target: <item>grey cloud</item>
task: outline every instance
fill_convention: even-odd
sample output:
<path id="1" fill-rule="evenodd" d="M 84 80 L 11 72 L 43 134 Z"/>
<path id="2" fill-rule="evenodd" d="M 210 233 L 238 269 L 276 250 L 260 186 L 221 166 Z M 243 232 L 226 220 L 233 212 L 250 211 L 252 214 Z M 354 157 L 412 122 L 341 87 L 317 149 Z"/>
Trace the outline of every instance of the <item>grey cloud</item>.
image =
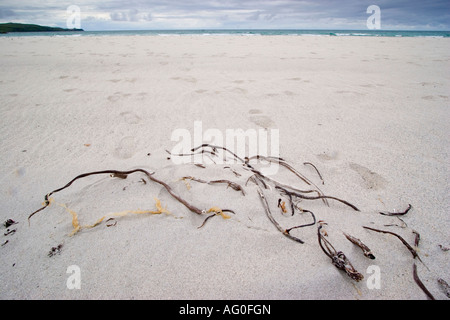
<path id="1" fill-rule="evenodd" d="M 151 21 L 152 17 L 150 13 L 143 13 L 136 9 L 131 9 L 127 11 L 118 11 L 110 13 L 110 16 L 111 20 L 116 21 L 128 21 L 132 22 L 143 21 Z"/>
<path id="2" fill-rule="evenodd" d="M 267 13 L 262 11 L 258 11 L 254 13 L 247 17 L 247 20 L 251 20 L 255 21 L 260 20 L 270 21 L 274 19 L 275 18 L 277 14 L 275 13 Z"/>
<path id="3" fill-rule="evenodd" d="M 11 18 L 9 17 L 13 17 L 17 14 L 14 11 L 10 9 L 6 9 L 0 8 L 0 19 Z"/>

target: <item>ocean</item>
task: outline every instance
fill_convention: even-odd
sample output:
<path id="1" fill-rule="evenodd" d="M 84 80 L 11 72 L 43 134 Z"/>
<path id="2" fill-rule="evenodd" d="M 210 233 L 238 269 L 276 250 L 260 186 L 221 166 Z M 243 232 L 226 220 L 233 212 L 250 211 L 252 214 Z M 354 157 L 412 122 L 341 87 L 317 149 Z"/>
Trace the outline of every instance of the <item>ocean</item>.
<path id="1" fill-rule="evenodd" d="M 95 31 L 73 32 L 36 32 L 14 33 L 0 34 L 0 37 L 44 36 L 106 36 L 111 35 L 116 36 L 139 35 L 152 35 L 156 36 L 175 35 L 199 35 L 203 36 L 214 35 L 231 35 L 254 36 L 279 35 L 317 36 L 344 36 L 367 37 L 436 37 L 443 38 L 450 37 L 450 31 L 418 31 L 374 30 L 307 30 L 285 29 L 280 30 L 272 29 L 200 29 L 196 30 L 132 30 L 110 31 Z"/>

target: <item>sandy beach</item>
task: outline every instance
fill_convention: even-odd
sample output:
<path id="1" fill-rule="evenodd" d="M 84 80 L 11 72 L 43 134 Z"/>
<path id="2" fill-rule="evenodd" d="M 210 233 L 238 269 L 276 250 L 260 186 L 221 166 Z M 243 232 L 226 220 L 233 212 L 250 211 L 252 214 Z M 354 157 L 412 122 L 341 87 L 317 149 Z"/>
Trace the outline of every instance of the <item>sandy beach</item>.
<path id="1" fill-rule="evenodd" d="M 436 299 L 448 299 L 437 279 L 450 283 L 449 252 L 450 242 L 449 153 L 450 39 L 442 38 L 337 37 L 319 36 L 110 36 L 18 37 L 0 38 L 0 158 L 0 222 L 12 219 L 17 223 L 1 230 L 0 299 L 258 299 L 428 299 L 412 276 L 415 261 L 420 279 Z M 204 168 L 191 163 L 177 164 L 166 151 L 173 151 L 179 141 L 173 141 L 174 132 L 190 132 L 194 148 L 197 124 L 201 124 L 201 143 L 209 143 L 204 132 L 220 132 L 225 138 L 227 130 L 253 130 L 269 136 L 278 134 L 279 155 L 318 186 L 324 194 L 346 200 L 359 208 L 358 212 L 338 201 L 302 200 L 297 206 L 313 212 L 317 221 L 326 221 L 327 238 L 337 250 L 342 250 L 364 279 L 357 282 L 335 267 L 319 246 L 317 225 L 291 231 L 306 243 L 301 244 L 285 237 L 267 217 L 255 184 L 246 180 L 253 174 L 240 164 L 205 164 Z M 41 207 L 47 193 L 63 186 L 79 174 L 108 169 L 125 171 L 138 168 L 148 170 L 196 207 L 207 210 L 213 207 L 233 210 L 228 219 L 216 216 L 199 229 L 207 215 L 196 215 L 171 196 L 165 188 L 138 172 L 124 179 L 103 175 L 85 177 L 54 196 L 52 204 L 28 220 L 30 214 Z M 283 229 L 312 222 L 308 213 L 282 213 L 276 201 L 290 202 L 273 188 L 264 190 L 274 217 Z M 90 225 L 108 213 L 155 209 L 155 197 L 171 214 L 127 214 L 74 233 L 70 210 L 76 212 L 80 225 Z M 417 261 L 397 237 L 361 228 L 367 226 L 397 233 L 414 247 L 415 231 L 421 235 Z M 245 195 L 225 185 L 179 180 L 186 175 L 206 180 L 227 179 L 242 185 Z M 281 167 L 273 178 L 301 189 L 309 186 Z M 360 249 L 345 238 L 344 232 L 362 240 L 377 258 L 368 260 Z M 396 216 L 382 216 L 379 212 L 402 212 L 411 204 L 411 210 L 399 220 Z M 71 286 L 72 270 L 78 270 L 80 288 Z M 323 177 L 323 182 L 312 166 L 303 163 L 313 163 Z M 370 285 L 378 280 L 379 289 Z"/>

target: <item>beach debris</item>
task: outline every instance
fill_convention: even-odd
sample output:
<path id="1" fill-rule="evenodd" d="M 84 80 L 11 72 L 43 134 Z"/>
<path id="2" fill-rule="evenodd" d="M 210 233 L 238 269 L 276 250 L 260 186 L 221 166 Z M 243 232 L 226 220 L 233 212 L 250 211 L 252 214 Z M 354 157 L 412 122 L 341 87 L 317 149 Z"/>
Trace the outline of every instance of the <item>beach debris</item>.
<path id="1" fill-rule="evenodd" d="M 393 235 L 399 239 L 407 248 L 413 256 L 415 258 L 416 258 L 423 263 L 416 251 L 406 240 L 399 235 L 393 232 L 388 231 L 384 230 L 377 229 L 365 226 L 363 226 L 363 228 L 377 232 L 382 233 L 390 234 Z"/>
<path id="2" fill-rule="evenodd" d="M 70 209 L 66 206 L 62 204 L 57 204 L 67 209 L 72 216 L 72 220 L 73 230 L 71 236 L 78 232 L 82 229 L 90 229 L 95 227 L 98 225 L 109 216 L 121 217 L 130 214 L 160 214 L 162 213 L 171 214 L 167 209 L 162 207 L 159 199 L 155 198 L 155 205 L 157 209 L 156 211 L 152 210 L 127 210 L 119 212 L 111 213 L 105 215 L 99 219 L 94 223 L 90 225 L 81 226 L 78 221 L 78 215 L 74 211 Z"/>
<path id="3" fill-rule="evenodd" d="M 63 246 L 63 244 L 60 244 L 55 247 L 52 247 L 48 253 L 48 257 L 53 257 L 55 255 L 60 254 Z"/>
<path id="4" fill-rule="evenodd" d="M 364 256 L 365 256 L 371 259 L 375 259 L 375 257 L 372 253 L 370 249 L 359 239 L 352 236 L 348 234 L 344 233 L 345 236 L 348 240 L 362 249 Z"/>
<path id="5" fill-rule="evenodd" d="M 229 166 L 225 166 L 222 168 L 226 169 L 230 169 L 236 177 L 241 177 L 242 175 L 238 172 Z"/>
<path id="6" fill-rule="evenodd" d="M 358 282 L 362 280 L 365 277 L 355 269 L 346 256 L 342 251 L 337 251 L 333 246 L 327 239 L 328 233 L 326 232 L 321 232 L 324 225 L 328 224 L 321 220 L 317 222 L 318 228 L 317 232 L 318 234 L 318 239 L 319 245 L 323 251 L 331 260 L 333 265 L 337 268 L 344 271 L 350 278 Z"/>
<path id="7" fill-rule="evenodd" d="M 407 214 L 412 207 L 412 206 L 410 203 L 407 208 L 407 209 L 402 212 L 379 212 L 380 214 L 388 216 L 399 216 Z"/>
<path id="8" fill-rule="evenodd" d="M 7 229 L 7 232 L 4 233 L 5 236 L 13 234 L 16 232 L 16 229 L 11 230 Z"/>
<path id="9" fill-rule="evenodd" d="M 266 186 L 258 175 L 254 175 L 249 179 L 256 184 L 257 188 L 258 195 L 259 195 L 267 216 L 274 226 L 284 235 L 288 238 L 295 241 L 303 244 L 304 241 L 297 237 L 290 234 L 291 230 L 300 228 L 315 225 L 315 217 L 312 212 L 307 210 L 303 210 L 302 212 L 308 212 L 312 215 L 313 219 L 312 223 L 305 224 L 285 229 L 281 227 L 279 223 L 275 219 L 272 214 L 264 192 L 259 184 Z"/>
<path id="10" fill-rule="evenodd" d="M 450 248 L 446 247 L 441 244 L 438 245 L 438 246 L 441 250 L 445 252 L 450 250 Z"/>
<path id="11" fill-rule="evenodd" d="M 127 174 L 117 173 L 113 173 L 109 175 L 111 176 L 109 177 L 113 177 L 122 179 L 126 179 L 128 176 Z"/>
<path id="12" fill-rule="evenodd" d="M 312 200 L 323 199 L 332 199 L 340 202 L 350 207 L 356 211 L 360 211 L 357 207 L 350 203 L 346 201 L 336 197 L 323 195 L 313 196 L 310 197 L 306 196 L 294 191 L 290 191 L 279 185 L 276 185 L 275 188 L 281 191 L 286 195 L 293 197 L 297 197 L 300 199 Z M 314 192 L 316 191 L 307 190 L 309 191 L 300 191 L 304 193 Z"/>
<path id="13" fill-rule="evenodd" d="M 269 220 L 281 234 L 294 241 L 303 244 L 305 241 L 296 236 L 292 231 L 311 226 L 317 226 L 317 234 L 319 247 L 330 258 L 333 265 L 347 274 L 349 278 L 357 282 L 365 278 L 353 266 L 346 255 L 341 251 L 336 250 L 328 239 L 328 234 L 324 227 L 328 224 L 322 220 L 316 221 L 316 216 L 312 211 L 300 207 L 298 202 L 302 202 L 302 207 L 311 201 L 321 200 L 327 207 L 336 202 L 359 212 L 359 208 L 346 200 L 333 196 L 324 194 L 318 186 L 281 157 L 272 157 L 259 155 L 242 158 L 225 147 L 208 144 L 203 144 L 191 149 L 188 153 L 174 154 L 166 150 L 169 155 L 168 159 L 175 157 L 182 157 L 200 155 L 208 157 L 216 165 L 214 158 L 221 157 L 233 160 L 237 165 L 222 167 L 230 170 L 236 178 L 244 176 L 246 191 L 249 182 L 253 183 L 266 215 Z M 197 215 L 206 217 L 198 228 L 204 227 L 207 221 L 216 216 L 220 216 L 226 220 L 231 218 L 230 214 L 236 214 L 232 209 L 223 209 L 215 205 L 199 208 L 174 190 L 168 183 L 159 179 L 157 173 L 138 168 L 128 171 L 108 170 L 88 172 L 78 175 L 61 188 L 56 189 L 45 195 L 43 206 L 32 213 L 28 217 L 28 222 L 36 214 L 48 207 L 53 203 L 66 209 L 72 215 L 72 236 L 81 230 L 92 228 L 100 224 L 106 219 L 106 227 L 116 226 L 117 222 L 116 218 L 130 214 L 171 214 L 166 207 L 163 208 L 159 199 L 155 198 L 156 210 L 128 210 L 106 214 L 92 224 L 80 225 L 79 215 L 64 204 L 57 203 L 52 196 L 57 193 L 71 186 L 75 181 L 90 176 L 103 175 L 107 174 L 115 178 L 125 179 L 132 174 L 143 174 L 145 178 L 140 179 L 143 184 L 154 183 L 161 185 L 170 195 L 174 199 L 183 205 L 191 212 Z M 267 196 L 275 193 L 278 197 L 278 205 L 284 217 L 290 208 L 291 216 L 308 214 L 312 218 L 309 222 L 287 228 L 282 227 L 273 214 Z M 302 188 L 278 181 L 275 176 L 268 176 L 258 169 L 254 162 L 275 163 L 287 170 L 306 187 Z M 224 184 L 246 197 L 246 192 L 239 182 L 226 179 L 219 179 L 209 180 L 186 175 L 178 179 L 185 183 L 188 189 L 192 189 L 191 181 L 208 185 Z M 413 273 L 415 281 L 428 297 L 432 297 L 418 278 L 416 260 L 421 260 L 416 250 L 399 235 L 389 231 L 363 226 L 367 230 L 394 235 L 406 246 L 414 258 Z M 365 256 L 371 259 L 375 258 L 368 246 L 358 239 L 344 232 L 345 237 L 354 244 L 361 248 Z M 404 212 L 379 212 L 383 215 L 393 216 L 403 222 L 402 228 L 406 228 L 406 224 L 398 217 L 406 214 L 412 208 L 410 204 Z M 313 167 L 324 185 L 324 180 L 316 166 L 309 162 L 302 163 Z M 194 163 L 197 167 L 206 168 L 203 164 Z"/>
<path id="14" fill-rule="evenodd" d="M 315 216 L 313 212 L 308 210 L 298 208 L 303 213 L 310 213 L 311 216 L 313 220 L 311 223 L 304 224 L 292 227 L 285 230 L 288 234 L 289 234 L 291 230 L 300 228 L 305 227 L 312 226 L 316 224 L 316 220 Z"/>
<path id="15" fill-rule="evenodd" d="M 309 165 L 313 167 L 317 173 L 319 177 L 322 182 L 322 185 L 324 185 L 324 181 L 322 176 L 319 171 L 315 165 L 309 162 L 305 162 L 302 164 L 307 165 Z"/>
<path id="16" fill-rule="evenodd" d="M 203 223 L 198 227 L 196 228 L 198 229 L 202 228 L 206 223 L 209 219 L 217 215 L 222 216 L 223 219 L 229 219 L 232 217 L 224 213 L 227 212 L 229 212 L 234 214 L 236 213 L 232 210 L 228 209 L 221 209 L 217 207 L 213 207 L 206 211 L 206 213 L 209 213 L 214 212 L 213 214 L 204 219 Z"/>
<path id="17" fill-rule="evenodd" d="M 386 224 L 383 226 L 388 227 L 389 227 L 393 226 L 401 228 L 407 228 L 407 226 L 408 226 L 406 222 L 399 217 L 397 216 L 394 217 L 401 222 L 400 226 L 399 224 Z"/>
<path id="18" fill-rule="evenodd" d="M 427 296 L 429 299 L 434 300 L 435 300 L 434 296 L 433 296 L 420 279 L 417 272 L 416 257 L 415 255 L 413 265 L 413 277 L 416 283 L 422 290 Z M 417 231 L 413 231 L 413 232 L 415 235 L 415 242 L 414 244 L 416 248 L 418 247 L 420 239 L 420 235 Z"/>
<path id="19" fill-rule="evenodd" d="M 444 280 L 442 278 L 438 278 L 438 280 L 437 281 L 440 286 L 442 291 L 446 294 L 447 298 L 450 298 L 450 287 L 448 283 Z"/>
<path id="20" fill-rule="evenodd" d="M 9 241 L 10 240 L 8 240 L 4 241 L 1 245 L 2 246 L 6 245 Z"/>
<path id="21" fill-rule="evenodd" d="M 108 227 L 114 226 L 118 223 L 117 222 L 114 218 L 110 218 L 105 221 L 107 222 L 112 221 L 114 222 L 106 223 L 107 228 Z"/>
<path id="22" fill-rule="evenodd" d="M 3 224 L 4 227 L 6 228 L 11 227 L 9 226 L 19 223 L 17 222 L 12 219 L 7 219 Z"/>
<path id="23" fill-rule="evenodd" d="M 185 181 L 188 191 L 191 187 L 190 184 L 185 180 L 189 180 L 194 181 L 201 183 L 210 184 L 218 184 L 222 183 L 226 184 L 233 189 L 237 191 L 241 191 L 244 196 L 245 196 L 245 192 L 243 188 L 238 184 L 232 181 L 224 179 L 217 180 L 207 181 L 190 176 L 186 176 L 181 178 L 181 180 Z"/>
<path id="24" fill-rule="evenodd" d="M 285 207 L 285 201 L 283 201 L 280 199 L 279 198 L 277 207 L 280 208 L 281 208 L 281 210 L 283 213 L 287 213 L 287 211 Z"/>

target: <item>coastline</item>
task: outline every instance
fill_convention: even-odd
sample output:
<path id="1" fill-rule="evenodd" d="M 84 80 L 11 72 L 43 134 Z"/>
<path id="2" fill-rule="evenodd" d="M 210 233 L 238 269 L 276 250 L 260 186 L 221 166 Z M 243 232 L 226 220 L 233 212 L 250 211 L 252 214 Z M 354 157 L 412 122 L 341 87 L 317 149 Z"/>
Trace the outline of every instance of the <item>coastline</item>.
<path id="1" fill-rule="evenodd" d="M 18 222 L 15 233 L 3 238 L 10 241 L 1 247 L 2 299 L 407 299 L 427 299 L 412 278 L 412 257 L 398 240 L 359 228 L 365 224 L 399 223 L 396 218 L 379 216 L 378 211 L 402 211 L 410 203 L 413 208 L 404 219 L 409 228 L 393 228 L 413 244 L 412 228 L 421 234 L 419 253 L 425 265 L 417 264 L 420 278 L 437 299 L 446 299 L 437 282 L 437 277 L 449 282 L 448 254 L 438 246 L 449 247 L 448 124 L 450 40 L 443 38 L 334 37 L 138 36 L 82 37 L 0 37 L 2 116 L 0 151 L 2 155 L 1 182 L 2 222 L 10 218 Z M 227 129 L 279 130 L 280 156 L 319 184 L 316 173 L 303 162 L 315 163 L 324 178 L 323 192 L 356 203 L 362 212 L 357 214 L 339 204 L 301 203 L 329 224 L 334 245 L 346 253 L 367 279 L 366 268 L 375 263 L 360 256 L 360 250 L 341 236 L 344 231 L 368 241 L 381 271 L 381 289 L 369 289 L 365 281 L 355 283 L 332 265 L 317 245 L 317 229 L 304 229 L 299 234 L 306 242 L 302 245 L 285 238 L 267 219 L 257 193 L 249 186 L 245 197 L 224 186 L 206 186 L 192 183 L 190 191 L 178 178 L 187 175 L 223 176 L 223 170 L 173 164 L 166 154 L 177 142 L 170 139 L 174 131 L 182 128 L 194 135 L 195 121 L 201 121 L 203 133 L 214 128 L 225 135 Z M 138 183 L 140 176 L 126 179 L 91 178 L 54 198 L 77 212 L 81 222 L 90 224 L 108 212 L 153 208 L 155 196 L 173 214 L 119 217 L 114 227 L 99 226 L 68 237 L 72 229 L 70 213 L 54 205 L 31 219 L 28 226 L 28 215 L 39 208 L 46 194 L 84 172 L 108 169 L 126 170 L 143 167 L 152 170 L 192 202 L 206 208 L 219 204 L 237 211 L 230 219 L 214 218 L 199 230 L 203 218 L 189 212 L 158 185 Z M 68 266 L 79 265 L 82 276 L 80 291 L 66 288 Z M 48 258 L 49 249 L 63 243 L 61 253 Z M 288 183 L 297 182 L 287 175 Z M 292 222 L 279 218 L 288 226 Z"/>

